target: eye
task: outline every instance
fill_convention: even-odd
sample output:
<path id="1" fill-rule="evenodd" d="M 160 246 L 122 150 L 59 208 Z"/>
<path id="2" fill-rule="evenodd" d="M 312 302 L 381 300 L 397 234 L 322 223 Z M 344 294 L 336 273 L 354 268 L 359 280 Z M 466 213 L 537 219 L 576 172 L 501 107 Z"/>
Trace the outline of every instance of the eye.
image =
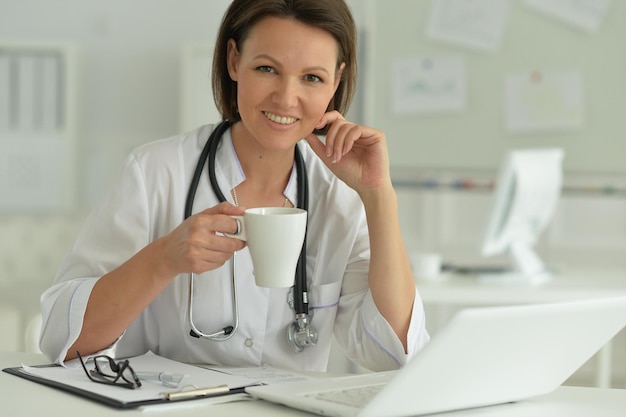
<path id="1" fill-rule="evenodd" d="M 322 78 L 316 75 L 310 74 L 304 76 L 304 80 L 308 82 L 315 83 L 323 83 L 324 81 Z"/>
<path id="2" fill-rule="evenodd" d="M 261 72 L 269 73 L 273 73 L 275 72 L 273 68 L 271 66 L 261 65 L 263 66 L 258 66 L 256 69 Z"/>

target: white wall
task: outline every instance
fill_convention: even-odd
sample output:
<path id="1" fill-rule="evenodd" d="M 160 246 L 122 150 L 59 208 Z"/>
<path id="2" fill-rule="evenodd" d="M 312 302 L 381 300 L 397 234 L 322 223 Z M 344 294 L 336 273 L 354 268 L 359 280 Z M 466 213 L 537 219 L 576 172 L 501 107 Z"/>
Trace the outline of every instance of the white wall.
<path id="1" fill-rule="evenodd" d="M 626 1 L 612 1 L 602 23 L 596 31 L 588 32 L 530 9 L 523 0 L 501 0 L 510 4 L 509 14 L 499 48 L 493 51 L 482 51 L 430 38 L 426 31 L 434 1 L 388 0 L 373 0 L 376 26 L 372 41 L 375 57 L 370 68 L 374 73 L 371 122 L 386 132 L 389 139 L 392 162 L 395 166 L 430 168 L 494 169 L 505 151 L 511 147 L 558 146 L 566 150 L 564 165 L 568 172 L 626 173 L 624 158 L 626 151 L 626 120 L 622 109 L 626 108 Z M 546 131 L 533 134 L 513 134 L 505 129 L 503 119 L 503 90 L 505 78 L 511 74 L 536 71 L 547 73 L 574 70 L 582 73 L 585 98 L 585 123 L 581 129 L 570 131 Z M 467 107 L 461 112 L 401 115 L 394 112 L 391 70 L 396 59 L 436 57 L 442 55 L 453 55 L 464 60 L 467 77 Z M 559 2 L 574 4 L 584 8 L 584 2 Z M 480 18 L 467 13 L 466 20 Z"/>

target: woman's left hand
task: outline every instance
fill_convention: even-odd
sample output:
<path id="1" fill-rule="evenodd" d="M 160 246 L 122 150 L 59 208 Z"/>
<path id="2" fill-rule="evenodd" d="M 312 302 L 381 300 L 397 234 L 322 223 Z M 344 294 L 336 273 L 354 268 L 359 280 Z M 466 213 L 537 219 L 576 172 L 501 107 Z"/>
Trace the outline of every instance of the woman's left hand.
<path id="1" fill-rule="evenodd" d="M 389 162 L 386 139 L 383 132 L 369 127 L 358 125 L 348 121 L 338 111 L 332 111 L 325 114 L 316 127 L 318 129 L 330 124 L 325 143 L 320 140 L 315 134 L 311 133 L 306 139 L 312 148 L 337 177 L 359 193 L 390 183 Z"/>
<path id="2" fill-rule="evenodd" d="M 370 247 L 370 260 L 368 276 L 369 287 L 375 304 L 382 315 L 392 327 L 406 350 L 408 345 L 408 333 L 415 296 L 415 286 L 413 276 L 403 243 L 398 216 L 397 198 L 391 182 L 387 145 L 384 133 L 380 131 L 346 121 L 336 110 L 324 114 L 316 128 L 330 125 L 324 144 L 315 134 L 308 135 L 306 139 L 312 148 L 336 176 L 357 192 L 363 202 L 367 219 Z"/>

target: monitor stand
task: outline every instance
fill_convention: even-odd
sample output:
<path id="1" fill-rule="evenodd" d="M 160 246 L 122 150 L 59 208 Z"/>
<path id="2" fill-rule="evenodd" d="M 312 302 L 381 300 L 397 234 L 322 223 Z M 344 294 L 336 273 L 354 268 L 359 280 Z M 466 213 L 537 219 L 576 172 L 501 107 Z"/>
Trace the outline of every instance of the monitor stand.
<path id="1" fill-rule="evenodd" d="M 553 278 L 553 274 L 548 270 L 543 262 L 529 244 L 515 242 L 509 248 L 509 253 L 513 267 L 511 271 L 500 273 L 488 273 L 478 274 L 480 282 L 492 284 L 515 285 L 525 284 L 528 285 L 537 285 L 545 283 L 549 281 Z"/>

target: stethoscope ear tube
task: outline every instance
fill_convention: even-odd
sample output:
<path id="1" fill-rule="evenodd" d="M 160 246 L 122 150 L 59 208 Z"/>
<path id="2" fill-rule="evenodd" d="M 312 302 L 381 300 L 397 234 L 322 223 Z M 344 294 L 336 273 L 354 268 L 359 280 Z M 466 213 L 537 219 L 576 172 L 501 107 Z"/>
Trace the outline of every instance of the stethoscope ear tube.
<path id="1" fill-rule="evenodd" d="M 230 125 L 229 121 L 222 121 L 213 131 L 203 148 L 191 181 L 186 200 L 184 215 L 184 220 L 191 216 L 193 208 L 193 204 L 201 175 L 205 164 L 208 159 L 209 176 L 213 190 L 221 203 L 226 200 L 218 185 L 214 175 L 215 171 L 215 151 L 219 141 L 214 138 L 220 138 Z M 210 154 L 212 154 L 213 158 L 209 158 Z"/>

